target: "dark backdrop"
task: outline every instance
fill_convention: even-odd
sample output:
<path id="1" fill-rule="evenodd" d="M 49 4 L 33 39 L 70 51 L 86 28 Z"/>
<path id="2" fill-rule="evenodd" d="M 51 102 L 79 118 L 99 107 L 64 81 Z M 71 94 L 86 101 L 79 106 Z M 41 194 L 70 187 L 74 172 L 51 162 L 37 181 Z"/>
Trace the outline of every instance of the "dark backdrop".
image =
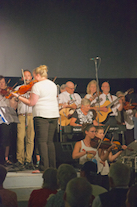
<path id="1" fill-rule="evenodd" d="M 53 0 L 0 0 L 0 74 L 10 77 L 20 77 L 22 68 L 31 70 L 41 64 L 46 64 L 49 68 L 49 77 L 57 76 L 59 78 L 87 78 L 91 79 L 95 78 L 95 74 L 94 61 L 90 61 L 90 58 L 98 56 L 101 57 L 101 64 L 98 73 L 99 79 L 137 78 L 137 72 L 136 68 L 137 62 L 137 43 L 136 39 L 137 35 L 137 0 Z"/>

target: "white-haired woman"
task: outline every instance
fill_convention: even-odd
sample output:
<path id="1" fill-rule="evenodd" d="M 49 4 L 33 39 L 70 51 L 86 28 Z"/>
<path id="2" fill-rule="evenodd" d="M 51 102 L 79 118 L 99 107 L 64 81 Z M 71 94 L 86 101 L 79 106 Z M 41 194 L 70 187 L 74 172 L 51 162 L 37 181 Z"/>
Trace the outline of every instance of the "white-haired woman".
<path id="1" fill-rule="evenodd" d="M 46 65 L 42 65 L 33 70 L 33 75 L 34 77 L 38 82 L 34 84 L 31 90 L 30 98 L 28 99 L 25 98 L 15 93 L 12 94 L 15 96 L 21 101 L 26 104 L 30 106 L 33 106 L 33 112 L 32 110 L 34 122 L 35 136 L 36 141 L 40 155 L 40 158 L 39 171 L 43 171 L 49 167 L 56 167 L 55 151 L 55 147 L 53 141 L 54 134 L 56 129 L 58 117 L 59 117 L 59 112 L 57 98 L 57 88 L 55 84 L 47 78 L 47 72 L 48 70 Z"/>

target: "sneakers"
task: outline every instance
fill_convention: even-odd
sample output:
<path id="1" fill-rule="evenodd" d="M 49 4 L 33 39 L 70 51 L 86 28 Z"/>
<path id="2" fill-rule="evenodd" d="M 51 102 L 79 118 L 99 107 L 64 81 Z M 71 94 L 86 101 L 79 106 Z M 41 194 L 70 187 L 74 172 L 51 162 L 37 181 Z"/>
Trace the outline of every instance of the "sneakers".
<path id="1" fill-rule="evenodd" d="M 7 171 L 12 172 L 23 171 L 25 169 L 23 163 L 22 165 L 19 161 L 17 162 L 14 164 L 12 165 L 14 166 Z"/>
<path id="2" fill-rule="evenodd" d="M 35 170 L 35 168 L 32 162 L 28 163 L 30 162 L 26 162 L 25 165 L 25 169 L 30 170 Z"/>

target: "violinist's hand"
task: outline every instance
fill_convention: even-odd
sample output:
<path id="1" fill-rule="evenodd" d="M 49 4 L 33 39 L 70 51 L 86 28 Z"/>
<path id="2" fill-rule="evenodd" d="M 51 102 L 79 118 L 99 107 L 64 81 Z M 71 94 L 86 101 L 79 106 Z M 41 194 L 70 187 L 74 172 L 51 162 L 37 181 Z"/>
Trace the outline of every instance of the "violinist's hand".
<path id="1" fill-rule="evenodd" d="M 124 150 L 128 148 L 127 147 L 126 145 L 122 145 L 122 149 Z"/>
<path id="2" fill-rule="evenodd" d="M 108 149 L 108 152 L 111 152 L 116 146 L 116 144 L 112 144 Z"/>
<path id="3" fill-rule="evenodd" d="M 105 166 L 105 161 L 100 160 L 100 163 L 103 164 L 104 168 Z"/>
<path id="4" fill-rule="evenodd" d="M 96 154 L 96 152 L 94 151 L 87 151 L 87 153 L 92 154 L 95 156 Z"/>

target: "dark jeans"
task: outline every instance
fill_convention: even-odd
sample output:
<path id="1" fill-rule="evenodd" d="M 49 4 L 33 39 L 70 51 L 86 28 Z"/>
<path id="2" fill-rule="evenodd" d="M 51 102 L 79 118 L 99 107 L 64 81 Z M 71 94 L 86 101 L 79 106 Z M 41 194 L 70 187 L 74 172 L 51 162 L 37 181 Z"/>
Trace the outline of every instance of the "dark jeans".
<path id="1" fill-rule="evenodd" d="M 40 156 L 40 159 L 39 170 L 43 171 L 47 169 L 48 167 L 52 167 L 55 168 L 56 166 L 56 162 L 55 147 L 53 141 L 53 139 L 56 127 L 57 127 L 57 118 L 50 118 L 34 117 L 34 124 L 35 134 L 36 144 L 38 147 L 39 152 Z"/>

